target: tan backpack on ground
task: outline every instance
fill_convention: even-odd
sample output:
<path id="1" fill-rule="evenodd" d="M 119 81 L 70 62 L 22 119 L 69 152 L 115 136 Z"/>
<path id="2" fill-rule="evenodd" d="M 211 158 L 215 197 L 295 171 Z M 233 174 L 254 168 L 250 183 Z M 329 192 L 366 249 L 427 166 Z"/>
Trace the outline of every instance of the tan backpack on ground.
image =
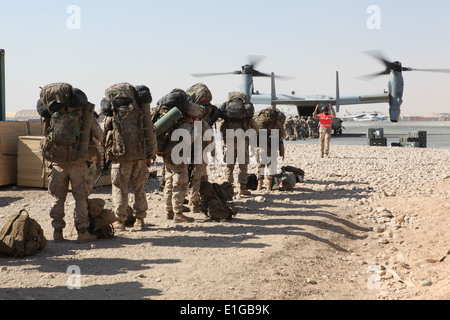
<path id="1" fill-rule="evenodd" d="M 47 242 L 41 227 L 35 220 L 30 218 L 28 213 L 24 208 L 19 214 L 11 216 L 0 232 L 0 255 L 20 258 L 25 257 L 32 256 L 45 249 Z"/>

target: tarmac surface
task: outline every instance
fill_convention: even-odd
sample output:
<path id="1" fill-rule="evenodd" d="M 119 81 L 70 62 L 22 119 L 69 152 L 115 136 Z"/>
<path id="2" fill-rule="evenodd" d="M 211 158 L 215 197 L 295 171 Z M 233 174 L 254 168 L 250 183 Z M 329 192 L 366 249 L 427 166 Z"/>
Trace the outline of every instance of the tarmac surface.
<path id="1" fill-rule="evenodd" d="M 343 145 L 368 145 L 367 133 L 369 128 L 383 128 L 385 138 L 387 138 L 387 145 L 390 146 L 394 142 L 399 142 L 400 138 L 407 137 L 409 132 L 414 131 L 427 131 L 427 148 L 450 148 L 450 122 L 440 121 L 433 122 L 431 121 L 412 121 L 393 123 L 386 121 L 368 121 L 360 122 L 350 121 L 348 122 L 343 122 L 343 132 L 342 136 L 336 135 L 332 135 L 332 144 Z M 307 139 L 301 141 L 285 142 L 288 144 L 318 144 L 317 139 Z"/>

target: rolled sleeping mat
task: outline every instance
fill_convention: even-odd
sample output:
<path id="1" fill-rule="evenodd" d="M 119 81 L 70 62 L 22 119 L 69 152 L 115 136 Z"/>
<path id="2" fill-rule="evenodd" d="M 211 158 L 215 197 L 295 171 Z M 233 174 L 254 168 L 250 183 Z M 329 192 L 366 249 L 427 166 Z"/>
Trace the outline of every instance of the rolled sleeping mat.
<path id="1" fill-rule="evenodd" d="M 175 107 L 171 109 L 171 110 L 155 123 L 156 133 L 156 137 L 157 137 L 166 132 L 178 121 L 183 117 L 183 116 L 182 112 L 177 108 Z"/>
<path id="2" fill-rule="evenodd" d="M 88 156 L 89 148 L 90 133 L 91 129 L 94 119 L 94 115 L 95 105 L 91 103 L 88 103 L 83 109 L 82 122 L 80 134 L 80 144 L 79 149 L 81 157 Z"/>
<path id="3" fill-rule="evenodd" d="M 154 129 L 154 125 L 152 121 L 152 117 L 150 103 L 141 103 L 140 105 L 142 110 L 143 120 L 143 128 L 145 140 L 146 152 L 146 157 L 151 157 L 156 153 L 157 145 L 156 134 Z"/>

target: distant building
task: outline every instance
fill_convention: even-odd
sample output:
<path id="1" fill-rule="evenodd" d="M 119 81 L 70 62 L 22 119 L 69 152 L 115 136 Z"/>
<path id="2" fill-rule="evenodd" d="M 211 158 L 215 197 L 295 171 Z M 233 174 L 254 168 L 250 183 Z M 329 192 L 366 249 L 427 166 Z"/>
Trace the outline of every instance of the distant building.
<path id="1" fill-rule="evenodd" d="M 36 120 L 40 120 L 41 117 L 40 116 L 36 110 L 21 110 L 23 111 L 16 112 L 13 119 L 8 119 L 6 120 L 23 121 Z"/>

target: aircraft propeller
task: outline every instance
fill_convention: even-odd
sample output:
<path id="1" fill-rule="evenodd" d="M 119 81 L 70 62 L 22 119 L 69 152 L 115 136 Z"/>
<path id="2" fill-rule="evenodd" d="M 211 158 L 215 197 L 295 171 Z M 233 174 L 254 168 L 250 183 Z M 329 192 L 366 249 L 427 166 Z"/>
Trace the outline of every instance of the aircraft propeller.
<path id="1" fill-rule="evenodd" d="M 226 75 L 251 75 L 254 77 L 271 77 L 271 74 L 263 73 L 255 69 L 258 64 L 266 57 L 263 56 L 249 56 L 249 63 L 243 66 L 241 70 L 229 72 L 219 73 L 198 73 L 192 74 L 192 76 L 197 77 L 217 76 Z M 292 78 L 284 76 L 274 76 L 279 79 L 283 79 L 287 80 Z"/>
<path id="2" fill-rule="evenodd" d="M 385 65 L 386 69 L 381 72 L 360 77 L 360 78 L 365 79 L 371 79 L 380 76 L 385 75 L 389 75 L 391 71 L 402 72 L 416 71 L 429 72 L 450 73 L 450 69 L 420 69 L 405 67 L 402 66 L 401 62 L 397 61 L 392 62 L 385 58 L 381 52 L 377 50 L 367 51 L 366 53 L 374 58 L 378 60 Z"/>

